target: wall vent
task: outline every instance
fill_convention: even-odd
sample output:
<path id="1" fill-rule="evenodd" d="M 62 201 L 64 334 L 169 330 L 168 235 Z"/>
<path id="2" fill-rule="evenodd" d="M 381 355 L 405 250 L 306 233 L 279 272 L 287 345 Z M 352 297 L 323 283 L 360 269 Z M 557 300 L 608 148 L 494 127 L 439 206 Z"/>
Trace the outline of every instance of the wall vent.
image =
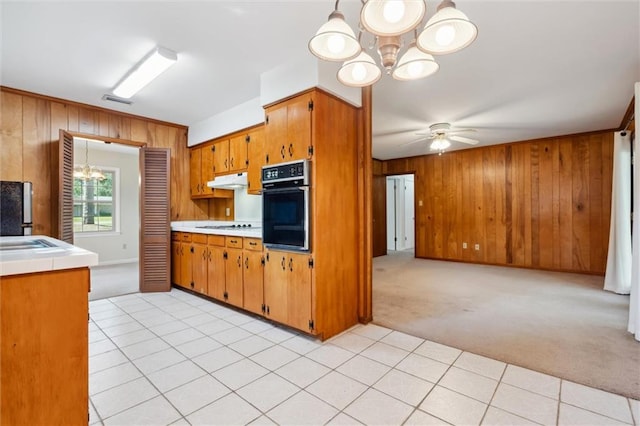
<path id="1" fill-rule="evenodd" d="M 127 99 L 121 98 L 114 95 L 106 94 L 102 95 L 102 100 L 110 101 L 128 105 L 130 105 L 134 102 Z"/>

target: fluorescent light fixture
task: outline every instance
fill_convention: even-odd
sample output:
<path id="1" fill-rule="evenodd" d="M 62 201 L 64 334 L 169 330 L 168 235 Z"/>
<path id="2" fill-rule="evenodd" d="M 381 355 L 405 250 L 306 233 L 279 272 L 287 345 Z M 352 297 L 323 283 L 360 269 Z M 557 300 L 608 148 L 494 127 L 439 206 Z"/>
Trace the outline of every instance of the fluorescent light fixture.
<path id="1" fill-rule="evenodd" d="M 148 54 L 130 71 L 126 75 L 117 85 L 113 90 L 113 94 L 121 98 L 127 99 L 131 97 L 166 70 L 177 61 L 177 54 L 171 50 L 161 47 L 156 47 Z"/>

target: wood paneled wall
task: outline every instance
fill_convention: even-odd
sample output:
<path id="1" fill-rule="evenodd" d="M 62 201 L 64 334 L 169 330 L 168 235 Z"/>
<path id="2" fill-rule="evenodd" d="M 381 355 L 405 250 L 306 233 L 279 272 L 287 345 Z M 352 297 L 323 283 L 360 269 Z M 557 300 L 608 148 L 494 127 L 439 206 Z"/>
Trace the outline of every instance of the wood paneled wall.
<path id="1" fill-rule="evenodd" d="M 612 176 L 613 131 L 599 132 L 449 152 L 441 156 L 433 155 L 384 161 L 383 171 L 385 175 L 415 172 L 416 210 L 416 257 L 430 258 L 597 274 L 604 274 L 608 245 Z"/>
<path id="2" fill-rule="evenodd" d="M 34 185 L 33 210 L 34 234 L 51 235 L 52 227 L 50 213 L 52 198 L 52 166 L 53 143 L 59 139 L 59 129 L 74 133 L 119 139 L 143 143 L 150 147 L 171 148 L 171 220 L 199 220 L 211 218 L 218 209 L 207 200 L 191 201 L 189 187 L 189 160 L 187 144 L 187 127 L 153 120 L 3 87 L 0 92 L 0 180 L 32 181 Z"/>

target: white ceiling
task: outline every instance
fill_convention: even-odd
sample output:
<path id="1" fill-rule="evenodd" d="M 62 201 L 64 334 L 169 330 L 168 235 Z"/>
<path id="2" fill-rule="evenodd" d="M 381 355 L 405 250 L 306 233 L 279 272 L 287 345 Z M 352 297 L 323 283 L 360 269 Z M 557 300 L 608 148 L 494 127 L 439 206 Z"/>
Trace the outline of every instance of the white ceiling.
<path id="1" fill-rule="evenodd" d="M 260 95 L 260 74 L 281 64 L 308 55 L 307 42 L 333 9 L 334 1 L 207 1 L 193 2 L 1 1 L 1 85 L 176 123 L 191 125 Z M 437 122 L 449 122 L 458 127 L 473 127 L 478 131 L 469 135 L 485 145 L 618 127 L 633 96 L 633 83 L 640 80 L 640 4 L 639 0 L 611 1 L 482 1 L 462 0 L 455 3 L 479 28 L 478 38 L 470 47 L 453 54 L 436 58 L 441 68 L 435 75 L 415 82 L 399 82 L 385 75 L 373 88 L 373 157 L 387 159 L 429 153 L 428 143 L 409 143 L 419 138 L 414 134 Z M 178 52 L 179 62 L 135 96 L 131 107 L 100 100 L 136 62 L 157 44 Z M 356 29 L 360 0 L 341 1 L 341 8 L 352 27 Z M 433 14 L 438 2 L 428 1 L 427 19 Z M 468 147 L 455 142 L 451 149 Z"/>

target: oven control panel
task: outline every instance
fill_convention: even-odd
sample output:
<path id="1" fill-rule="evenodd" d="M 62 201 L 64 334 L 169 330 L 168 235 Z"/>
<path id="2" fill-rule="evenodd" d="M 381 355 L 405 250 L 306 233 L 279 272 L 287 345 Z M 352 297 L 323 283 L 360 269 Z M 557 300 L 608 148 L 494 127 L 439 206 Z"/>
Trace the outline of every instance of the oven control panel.
<path id="1" fill-rule="evenodd" d="M 290 185 L 300 186 L 309 185 L 309 160 L 300 160 L 291 162 L 277 164 L 273 165 L 263 166 L 262 171 L 262 181 L 263 187 L 275 186 L 274 184 L 287 182 Z"/>

